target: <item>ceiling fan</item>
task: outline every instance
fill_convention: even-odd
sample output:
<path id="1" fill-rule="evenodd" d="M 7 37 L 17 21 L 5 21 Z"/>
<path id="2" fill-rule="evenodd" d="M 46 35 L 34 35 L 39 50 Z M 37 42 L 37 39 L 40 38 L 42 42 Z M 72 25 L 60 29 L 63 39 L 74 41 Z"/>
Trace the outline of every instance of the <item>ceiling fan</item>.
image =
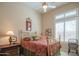
<path id="1" fill-rule="evenodd" d="M 48 2 L 43 2 L 42 5 L 42 7 L 45 13 L 47 10 L 47 8 L 56 8 L 56 6 L 52 6 L 47 3 Z"/>

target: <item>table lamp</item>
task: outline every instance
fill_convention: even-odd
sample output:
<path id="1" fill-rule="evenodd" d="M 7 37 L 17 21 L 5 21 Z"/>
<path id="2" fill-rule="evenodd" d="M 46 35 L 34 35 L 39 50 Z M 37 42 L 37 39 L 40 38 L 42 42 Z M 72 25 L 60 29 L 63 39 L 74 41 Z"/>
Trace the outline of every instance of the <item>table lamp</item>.
<path id="1" fill-rule="evenodd" d="M 14 35 L 13 31 L 8 31 L 6 34 L 11 37 L 9 39 L 10 44 L 11 46 L 12 40 L 12 36 Z"/>

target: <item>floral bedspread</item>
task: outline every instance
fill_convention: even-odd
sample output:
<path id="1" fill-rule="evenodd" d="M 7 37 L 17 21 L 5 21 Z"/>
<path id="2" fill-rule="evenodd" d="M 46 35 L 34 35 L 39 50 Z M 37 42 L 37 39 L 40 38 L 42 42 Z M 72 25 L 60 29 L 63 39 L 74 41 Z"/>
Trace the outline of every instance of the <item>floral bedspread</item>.
<path id="1" fill-rule="evenodd" d="M 47 56 L 48 54 L 49 53 L 50 56 L 51 54 L 54 55 L 56 52 L 59 51 L 60 48 L 61 47 L 60 45 L 59 42 L 52 42 L 49 45 L 47 45 L 47 41 L 46 40 L 28 41 L 27 40 L 23 40 L 22 45 L 23 47 L 26 48 L 27 50 L 30 50 L 31 52 L 34 52 L 36 55 L 38 55 L 38 56 Z M 48 46 L 51 48 L 48 50 Z M 49 52 L 48 52 L 49 51 Z M 52 52 L 52 53 L 51 53 Z"/>

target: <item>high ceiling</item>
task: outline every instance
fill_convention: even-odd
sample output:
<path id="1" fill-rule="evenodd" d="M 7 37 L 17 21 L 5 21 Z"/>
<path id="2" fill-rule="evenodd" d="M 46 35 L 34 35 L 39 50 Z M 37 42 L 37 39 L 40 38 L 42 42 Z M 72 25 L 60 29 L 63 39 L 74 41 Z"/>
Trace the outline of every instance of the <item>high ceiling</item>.
<path id="1" fill-rule="evenodd" d="M 39 12 L 44 13 L 44 9 L 42 7 L 42 3 L 44 2 L 27 2 L 29 3 L 24 3 L 26 4 L 30 7 L 38 11 Z M 56 6 L 56 8 L 60 7 L 66 4 L 68 4 L 68 2 L 47 2 L 48 4 L 48 6 Z M 47 12 L 53 9 L 56 9 L 54 8 L 47 8 Z"/>

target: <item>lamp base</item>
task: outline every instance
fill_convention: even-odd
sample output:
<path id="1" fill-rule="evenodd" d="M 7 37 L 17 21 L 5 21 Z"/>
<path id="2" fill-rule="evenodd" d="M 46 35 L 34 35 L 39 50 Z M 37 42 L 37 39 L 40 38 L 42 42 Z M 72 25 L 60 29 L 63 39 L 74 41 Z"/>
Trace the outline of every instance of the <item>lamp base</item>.
<path id="1" fill-rule="evenodd" d="M 12 44 L 12 40 L 11 35 L 9 39 L 10 45 Z"/>

